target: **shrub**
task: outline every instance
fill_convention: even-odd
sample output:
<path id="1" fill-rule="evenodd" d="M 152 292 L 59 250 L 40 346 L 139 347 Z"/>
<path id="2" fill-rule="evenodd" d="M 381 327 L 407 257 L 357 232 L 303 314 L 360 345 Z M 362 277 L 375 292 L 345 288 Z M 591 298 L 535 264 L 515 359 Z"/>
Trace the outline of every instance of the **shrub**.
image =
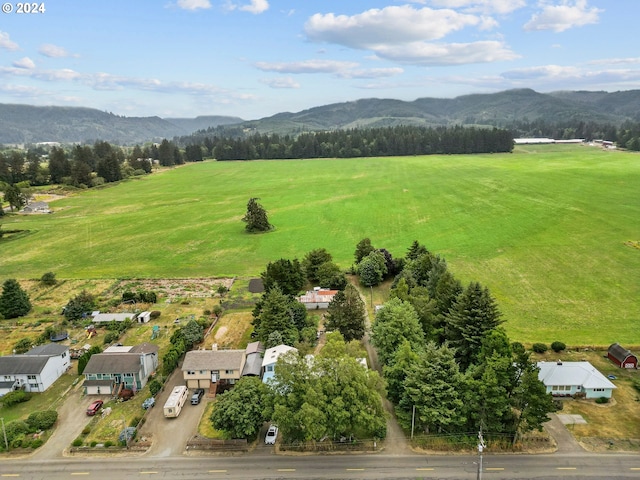
<path id="1" fill-rule="evenodd" d="M 16 354 L 21 354 L 25 353 L 29 350 L 31 349 L 31 345 L 33 344 L 33 340 L 29 338 L 26 337 L 19 340 L 19 341 L 14 344 L 13 350 L 14 350 Z"/>
<path id="2" fill-rule="evenodd" d="M 556 341 L 551 344 L 551 349 L 555 352 L 557 353 L 565 350 L 567 348 L 566 347 L 565 343 L 558 341 Z"/>
<path id="3" fill-rule="evenodd" d="M 47 410 L 43 411 L 37 411 L 30 414 L 26 421 L 26 422 L 30 429 L 30 431 L 47 430 L 53 426 L 57 420 L 59 414 L 54 410 Z"/>
<path id="4" fill-rule="evenodd" d="M 21 390 L 15 390 L 17 391 L 10 392 L 4 395 L 0 400 L 2 404 L 6 407 L 10 407 L 14 405 L 28 401 L 32 398 L 32 394 L 28 392 Z"/>
<path id="5" fill-rule="evenodd" d="M 149 389 L 152 396 L 154 396 L 162 389 L 162 385 L 161 382 L 156 379 L 154 379 L 149 382 Z"/>
<path id="6" fill-rule="evenodd" d="M 92 448 L 96 447 L 97 443 L 96 441 L 91 441 L 89 445 L 90 445 L 91 449 Z"/>
<path id="7" fill-rule="evenodd" d="M 83 440 L 81 438 L 77 438 L 72 442 L 72 446 L 77 447 L 79 447 L 83 445 Z"/>
<path id="8" fill-rule="evenodd" d="M 87 426 L 84 427 L 82 431 L 82 435 L 88 435 L 91 431 L 91 427 L 87 425 Z"/>
<path id="9" fill-rule="evenodd" d="M 546 344 L 542 343 L 534 343 L 532 347 L 533 351 L 537 353 L 544 353 L 548 350 L 548 346 Z"/>
<path id="10" fill-rule="evenodd" d="M 137 427 L 141 420 L 141 417 L 136 416 L 130 421 L 129 426 L 132 427 Z"/>
<path id="11" fill-rule="evenodd" d="M 40 438 L 36 438 L 31 441 L 30 446 L 32 449 L 36 449 L 43 445 L 44 443 L 44 441 Z"/>
<path id="12" fill-rule="evenodd" d="M 104 345 L 109 344 L 118 340 L 119 338 L 119 333 L 115 332 L 111 331 L 113 332 L 108 332 L 105 336 L 103 342 Z"/>
<path id="13" fill-rule="evenodd" d="M 609 402 L 609 399 L 606 397 L 600 397 L 595 400 L 595 403 L 600 404 L 605 404 Z"/>
<path id="14" fill-rule="evenodd" d="M 156 310 L 150 312 L 150 319 L 157 319 L 161 314 L 161 312 Z"/>
<path id="15" fill-rule="evenodd" d="M 113 446 L 114 444 L 113 442 L 109 440 L 104 443 L 104 447 L 107 448 Z"/>
<path id="16" fill-rule="evenodd" d="M 554 411 L 562 411 L 563 409 L 564 404 L 561 400 L 555 399 L 553 401 Z"/>
<path id="17" fill-rule="evenodd" d="M 41 283 L 46 286 L 53 286 L 57 284 L 57 281 L 55 277 L 55 273 L 51 272 L 46 272 L 48 273 L 43 274 L 40 280 Z"/>

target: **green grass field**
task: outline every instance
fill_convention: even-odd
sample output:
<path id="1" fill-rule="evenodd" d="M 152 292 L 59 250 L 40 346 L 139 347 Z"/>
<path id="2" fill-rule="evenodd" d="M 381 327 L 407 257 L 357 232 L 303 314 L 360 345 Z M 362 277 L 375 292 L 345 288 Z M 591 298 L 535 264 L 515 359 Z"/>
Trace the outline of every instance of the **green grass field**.
<path id="1" fill-rule="evenodd" d="M 395 256 L 403 256 L 414 238 L 446 258 L 452 270 L 464 283 L 475 279 L 490 288 L 505 315 L 507 329 L 512 339 L 527 342 L 560 340 L 570 345 L 606 345 L 615 341 L 628 345 L 640 345 L 640 249 L 626 243 L 640 241 L 640 155 L 583 146 L 518 147 L 513 154 L 287 161 L 213 162 L 193 164 L 100 190 L 91 190 L 50 204 L 56 213 L 42 216 L 8 216 L 2 220 L 4 229 L 25 229 L 30 233 L 0 242 L 0 278 L 37 278 L 51 270 L 60 278 L 247 276 L 260 274 L 267 262 L 281 258 L 302 258 L 310 249 L 326 247 L 344 269 L 351 265 L 356 242 L 368 236 L 376 248 L 385 247 Z M 242 220 L 249 197 L 259 197 L 277 230 L 261 235 L 245 235 Z"/>

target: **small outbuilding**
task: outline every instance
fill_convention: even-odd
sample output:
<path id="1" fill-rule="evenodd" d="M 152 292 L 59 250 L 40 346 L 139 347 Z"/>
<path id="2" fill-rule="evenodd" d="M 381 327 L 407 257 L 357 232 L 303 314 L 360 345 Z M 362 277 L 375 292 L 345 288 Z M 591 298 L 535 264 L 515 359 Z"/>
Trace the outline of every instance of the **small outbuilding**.
<path id="1" fill-rule="evenodd" d="M 630 369 L 638 369 L 638 360 L 637 356 L 632 353 L 627 349 L 623 348 L 619 343 L 615 343 L 609 346 L 607 356 L 610 360 L 621 368 Z"/>

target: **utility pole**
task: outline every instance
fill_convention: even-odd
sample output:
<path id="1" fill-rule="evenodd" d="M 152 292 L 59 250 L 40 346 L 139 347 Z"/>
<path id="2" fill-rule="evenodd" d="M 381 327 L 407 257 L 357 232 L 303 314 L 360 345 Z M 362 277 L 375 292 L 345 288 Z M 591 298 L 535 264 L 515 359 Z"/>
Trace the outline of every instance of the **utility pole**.
<path id="1" fill-rule="evenodd" d="M 4 439 L 5 444 L 7 452 L 9 449 L 9 447 L 6 432 L 4 421 L 4 418 L 0 418 Z"/>
<path id="2" fill-rule="evenodd" d="M 479 457 L 477 475 L 477 480 L 481 480 L 482 479 L 483 459 L 482 454 L 485 447 L 485 444 L 482 436 L 482 432 L 481 427 L 478 434 L 478 449 Z"/>

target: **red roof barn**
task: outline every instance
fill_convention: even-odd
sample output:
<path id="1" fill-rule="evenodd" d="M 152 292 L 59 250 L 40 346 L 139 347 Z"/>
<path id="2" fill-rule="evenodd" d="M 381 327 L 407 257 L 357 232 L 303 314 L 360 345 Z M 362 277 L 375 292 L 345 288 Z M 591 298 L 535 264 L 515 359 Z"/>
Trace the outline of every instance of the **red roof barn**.
<path id="1" fill-rule="evenodd" d="M 628 350 L 624 348 L 617 343 L 613 343 L 608 349 L 608 353 L 607 355 L 609 359 L 621 368 L 636 369 L 638 366 L 638 361 L 637 357 Z"/>

